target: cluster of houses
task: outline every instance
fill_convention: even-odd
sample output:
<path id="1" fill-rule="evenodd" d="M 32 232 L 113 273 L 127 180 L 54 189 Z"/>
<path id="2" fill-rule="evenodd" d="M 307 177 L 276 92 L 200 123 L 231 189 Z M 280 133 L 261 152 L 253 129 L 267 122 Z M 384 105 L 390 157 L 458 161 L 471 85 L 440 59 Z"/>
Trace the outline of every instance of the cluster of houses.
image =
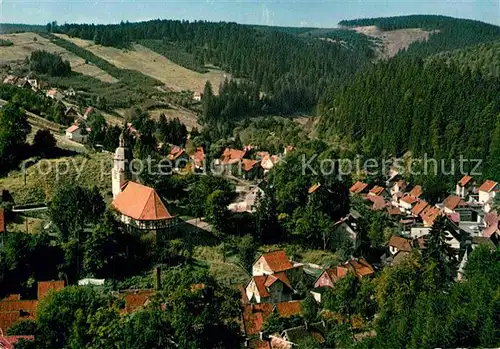
<path id="1" fill-rule="evenodd" d="M 333 288 L 336 282 L 350 273 L 361 279 L 372 277 L 375 273 L 374 268 L 364 259 L 352 259 L 342 264 L 323 270 L 319 266 L 294 262 L 290 260 L 284 251 L 280 250 L 263 254 L 254 263 L 252 269 L 252 276 L 245 286 L 241 289 L 243 310 L 242 317 L 242 328 L 247 340 L 246 345 L 251 348 L 288 349 L 296 347 L 301 340 L 311 338 L 320 343 L 324 343 L 327 330 L 325 321 L 312 324 L 305 324 L 284 330 L 280 333 L 265 333 L 262 326 L 274 313 L 282 318 L 297 316 L 301 314 L 301 303 L 298 285 L 306 280 L 306 286 L 317 302 L 321 303 L 321 295 L 327 290 Z M 326 319 L 330 314 L 325 311 L 323 315 Z"/>
<path id="2" fill-rule="evenodd" d="M 432 205 L 422 198 L 423 190 L 420 185 L 411 186 L 396 173 L 386 181 L 385 187 L 376 185 L 371 187 L 366 183 L 358 181 L 350 189 L 351 195 L 358 195 L 364 198 L 371 206 L 372 210 L 385 212 L 400 222 L 401 235 L 393 237 L 389 243 L 390 252 L 386 261 L 393 262 L 398 262 L 413 249 L 423 249 L 423 236 L 429 233 L 434 223 L 438 217 L 445 217 L 450 246 L 455 249 L 460 259 L 466 258 L 471 249 L 480 244 L 485 244 L 493 248 L 499 244 L 500 237 L 498 212 L 494 208 L 494 198 L 500 190 L 500 184 L 489 179 L 478 183 L 470 176 L 465 175 L 456 184 L 455 190 L 441 202 Z"/>
<path id="3" fill-rule="evenodd" d="M 29 75 L 24 77 L 13 75 L 9 75 L 3 79 L 3 83 L 9 85 L 16 86 L 20 88 L 26 88 L 30 89 L 35 92 L 40 92 L 45 93 L 45 97 L 60 101 L 65 97 L 71 97 L 76 95 L 76 91 L 72 88 L 67 89 L 62 91 L 58 89 L 54 88 L 49 88 L 49 83 L 33 78 Z"/>

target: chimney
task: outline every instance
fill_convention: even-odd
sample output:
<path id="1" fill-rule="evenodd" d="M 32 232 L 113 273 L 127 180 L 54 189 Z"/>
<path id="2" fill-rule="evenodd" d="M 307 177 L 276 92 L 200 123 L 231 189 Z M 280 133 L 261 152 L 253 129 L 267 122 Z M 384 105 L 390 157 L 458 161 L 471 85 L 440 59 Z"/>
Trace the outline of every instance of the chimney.
<path id="1" fill-rule="evenodd" d="M 161 266 L 156 266 L 154 270 L 155 284 L 155 290 L 157 291 L 161 290 Z"/>

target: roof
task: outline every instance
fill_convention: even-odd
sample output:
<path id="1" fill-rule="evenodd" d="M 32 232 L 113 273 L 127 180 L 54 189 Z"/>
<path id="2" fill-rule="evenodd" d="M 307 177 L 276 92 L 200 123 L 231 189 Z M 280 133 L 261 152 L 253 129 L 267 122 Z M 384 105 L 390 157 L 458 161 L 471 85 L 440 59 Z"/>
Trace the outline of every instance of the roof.
<path id="1" fill-rule="evenodd" d="M 274 273 L 291 269 L 294 268 L 292 264 L 289 260 L 284 250 L 279 250 L 272 252 L 266 253 L 261 256 L 266 262 L 268 266 Z"/>
<path id="2" fill-rule="evenodd" d="M 393 216 L 402 215 L 403 215 L 403 213 L 399 208 L 395 207 L 389 207 L 387 210 L 389 215 Z"/>
<path id="3" fill-rule="evenodd" d="M 263 303 L 259 304 L 252 304 L 244 306 L 243 313 L 243 323 L 245 332 L 247 336 L 258 334 L 264 322 L 273 312 L 274 305 L 270 303 Z"/>
<path id="4" fill-rule="evenodd" d="M 266 286 L 267 275 L 262 275 L 260 276 L 253 276 L 250 282 L 253 280 L 254 281 L 258 291 L 259 295 L 264 298 L 265 297 L 269 297 L 270 295 Z"/>
<path id="5" fill-rule="evenodd" d="M 449 195 L 443 202 L 443 206 L 451 210 L 455 210 L 458 206 L 463 206 L 466 204 L 465 203 L 459 196 L 455 195 Z"/>
<path id="6" fill-rule="evenodd" d="M 223 164 L 227 164 L 234 163 L 241 161 L 244 157 L 247 151 L 243 150 L 239 150 L 228 148 L 227 147 L 224 151 L 223 155 L 221 160 Z"/>
<path id="7" fill-rule="evenodd" d="M 461 180 L 458 183 L 458 185 L 463 186 L 461 187 L 465 187 L 468 183 L 469 184 L 472 179 L 472 177 L 467 175 L 466 175 L 464 176 L 463 176 Z"/>
<path id="8" fill-rule="evenodd" d="M 47 94 L 48 95 L 54 95 L 58 93 L 57 89 L 52 89 L 48 91 Z"/>
<path id="9" fill-rule="evenodd" d="M 67 133 L 72 133 L 79 129 L 79 126 L 77 125 L 73 125 L 71 126 L 67 129 L 66 130 Z"/>
<path id="10" fill-rule="evenodd" d="M 410 194 L 409 194 L 400 199 L 400 201 L 407 203 L 411 205 L 412 205 L 418 201 L 418 197 L 414 196 Z"/>
<path id="11" fill-rule="evenodd" d="M 148 301 L 150 297 L 154 296 L 155 291 L 151 290 L 139 290 L 135 291 L 127 291 L 124 296 L 125 305 L 124 312 L 127 313 L 131 313 L 144 306 L 147 301 Z"/>
<path id="12" fill-rule="evenodd" d="M 358 277 L 362 277 L 369 276 L 374 274 L 374 270 L 372 266 L 362 258 L 361 258 L 357 260 L 353 259 L 345 263 L 346 264 L 344 265 L 351 266 Z"/>
<path id="13" fill-rule="evenodd" d="M 417 215 L 417 216 L 421 214 L 424 209 L 428 206 L 428 203 L 426 201 L 422 200 L 418 200 L 417 204 L 411 209 L 412 214 Z"/>
<path id="14" fill-rule="evenodd" d="M 299 315 L 301 311 L 301 302 L 299 301 L 290 301 L 288 302 L 283 302 L 276 304 L 276 310 L 280 316 L 286 318 L 286 317 L 290 317 L 294 315 Z"/>
<path id="15" fill-rule="evenodd" d="M 21 339 L 29 341 L 33 341 L 35 337 L 33 335 L 13 336 L 3 336 L 3 334 L 0 338 L 0 348 L 5 349 L 13 349 L 15 348 L 15 344 L 17 344 Z"/>
<path id="16" fill-rule="evenodd" d="M 365 190 L 368 185 L 368 184 L 365 183 L 360 181 L 358 181 L 348 190 L 352 193 L 356 193 L 358 194 Z"/>
<path id="17" fill-rule="evenodd" d="M 38 300 L 40 300 L 44 298 L 50 291 L 58 291 L 64 288 L 65 286 L 65 281 L 61 280 L 57 280 L 59 281 L 42 281 L 38 282 L 38 286 L 37 290 Z"/>
<path id="18" fill-rule="evenodd" d="M 173 146 L 170 150 L 168 157 L 169 160 L 175 160 L 185 153 L 185 150 L 178 146 Z"/>
<path id="19" fill-rule="evenodd" d="M 242 161 L 242 167 L 245 172 L 248 172 L 255 168 L 256 165 L 258 165 L 258 161 L 254 160 L 244 159 Z"/>
<path id="20" fill-rule="evenodd" d="M 376 185 L 368 192 L 373 195 L 377 195 L 377 196 L 381 194 L 384 190 L 384 188 L 380 186 Z"/>
<path id="21" fill-rule="evenodd" d="M 418 197 L 422 195 L 423 191 L 422 187 L 420 185 L 416 185 L 410 192 L 409 195 L 413 196 L 418 198 Z"/>
<path id="22" fill-rule="evenodd" d="M 429 226 L 431 226 L 440 214 L 440 210 L 438 208 L 429 206 L 420 214 L 420 216 L 424 222 L 424 225 Z"/>
<path id="23" fill-rule="evenodd" d="M 92 112 L 93 110 L 93 108 L 91 107 L 89 107 L 85 110 L 84 115 L 85 120 L 88 116 L 88 114 Z"/>
<path id="24" fill-rule="evenodd" d="M 397 236 L 392 236 L 390 240 L 388 245 L 396 248 L 400 251 L 411 252 L 412 248 L 411 243 L 411 241 L 412 240 Z"/>
<path id="25" fill-rule="evenodd" d="M 155 221 L 171 219 L 173 218 L 154 189 L 131 181 L 129 181 L 125 186 L 122 192 L 118 194 L 116 198 L 112 201 L 112 206 L 124 215 L 140 221 Z"/>
<path id="26" fill-rule="evenodd" d="M 5 213 L 4 209 L 2 208 L 0 208 L 0 233 L 2 233 L 6 231 Z"/>
<path id="27" fill-rule="evenodd" d="M 193 160 L 197 163 L 201 163 L 205 158 L 205 153 L 203 147 L 197 147 L 196 151 L 195 152 L 192 156 Z"/>
<path id="28" fill-rule="evenodd" d="M 291 289 L 292 289 L 292 287 L 288 278 L 285 272 L 277 272 L 279 273 L 272 274 L 267 276 L 267 278 L 265 281 L 265 286 L 268 287 L 272 286 L 275 282 L 279 280 L 280 281 L 284 284 Z"/>
<path id="29" fill-rule="evenodd" d="M 497 185 L 498 183 L 494 181 L 490 180 L 487 180 L 480 186 L 479 191 L 488 192 L 492 191 Z"/>
<path id="30" fill-rule="evenodd" d="M 321 186 L 321 184 L 319 183 L 317 183 L 313 185 L 308 189 L 308 193 L 311 194 L 317 191 Z"/>
<path id="31" fill-rule="evenodd" d="M 405 189 L 407 185 L 406 181 L 401 179 L 402 180 L 397 181 L 394 185 L 397 185 L 399 188 L 399 190 L 404 190 L 404 187 Z"/>
<path id="32" fill-rule="evenodd" d="M 369 200 L 373 203 L 372 209 L 375 210 L 380 210 L 384 209 L 387 205 L 387 204 L 382 196 L 369 195 L 367 198 Z"/>

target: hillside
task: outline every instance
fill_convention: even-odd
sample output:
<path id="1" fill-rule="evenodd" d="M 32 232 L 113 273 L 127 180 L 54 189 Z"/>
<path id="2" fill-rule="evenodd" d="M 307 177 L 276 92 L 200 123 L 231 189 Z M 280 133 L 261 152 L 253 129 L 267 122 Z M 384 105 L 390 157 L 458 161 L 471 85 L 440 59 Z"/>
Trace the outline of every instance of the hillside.
<path id="1" fill-rule="evenodd" d="M 416 57 L 425 57 L 437 53 L 466 47 L 472 45 L 494 41 L 500 39 L 500 27 L 478 21 L 434 15 L 412 15 L 408 16 L 390 17 L 347 20 L 341 21 L 339 25 L 350 28 L 372 26 L 384 31 L 390 31 L 414 28 L 419 28 L 425 31 L 432 32 L 427 41 L 418 41 L 411 44 L 405 52 L 406 55 Z"/>
<path id="2" fill-rule="evenodd" d="M 47 39 L 35 33 L 25 32 L 26 33 L 8 34 L 4 34 L 0 35 L 0 39 L 8 40 L 14 44 L 11 46 L 0 46 L 0 65 L 23 61 L 27 57 L 33 52 L 37 50 L 43 50 L 60 55 L 63 60 L 68 60 L 73 71 L 98 79 L 104 82 L 113 83 L 119 81 L 93 64 L 87 64 L 85 60 L 70 52 L 52 43 Z"/>
<path id="3" fill-rule="evenodd" d="M 134 45 L 128 49 L 121 49 L 113 47 L 99 45 L 95 45 L 92 41 L 75 38 L 71 38 L 65 35 L 58 34 L 58 36 L 75 44 L 89 51 L 120 69 L 128 69 L 138 71 L 162 82 L 168 87 L 175 91 L 201 91 L 207 80 L 210 81 L 216 91 L 225 77 L 230 78 L 229 74 L 216 70 L 210 70 L 207 74 L 202 74 L 185 68 L 174 63 L 164 56 L 160 55 L 141 45 Z"/>

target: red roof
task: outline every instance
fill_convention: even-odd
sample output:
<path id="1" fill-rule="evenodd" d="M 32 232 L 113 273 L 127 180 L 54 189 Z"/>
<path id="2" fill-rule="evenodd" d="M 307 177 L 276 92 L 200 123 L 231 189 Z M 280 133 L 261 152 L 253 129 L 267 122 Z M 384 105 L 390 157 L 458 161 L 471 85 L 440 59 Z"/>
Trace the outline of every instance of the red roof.
<path id="1" fill-rule="evenodd" d="M 418 197 L 411 195 L 406 195 L 399 201 L 402 201 L 411 205 L 412 205 L 418 201 Z"/>
<path id="2" fill-rule="evenodd" d="M 289 260 L 284 250 L 277 250 L 279 251 L 270 252 L 262 255 L 262 256 L 273 273 L 275 273 L 293 268 L 292 264 Z"/>
<path id="3" fill-rule="evenodd" d="M 345 263 L 346 266 L 350 266 L 356 274 L 357 276 L 361 278 L 367 276 L 373 275 L 374 274 L 374 270 L 372 266 L 362 258 L 358 260 L 353 259 Z"/>
<path id="4" fill-rule="evenodd" d="M 252 278 L 254 281 L 256 285 L 259 295 L 264 298 L 270 296 L 266 286 L 267 275 L 264 275 L 260 276 L 253 276 Z"/>
<path id="5" fill-rule="evenodd" d="M 380 186 L 377 186 L 377 185 L 373 187 L 369 192 L 370 194 L 378 196 L 384 191 L 384 188 Z"/>
<path id="6" fill-rule="evenodd" d="M 243 313 L 243 323 L 245 332 L 247 336 L 258 334 L 261 329 L 264 322 L 273 312 L 274 305 L 270 303 L 262 303 L 260 304 L 252 304 L 244 306 Z"/>
<path id="7" fill-rule="evenodd" d="M 497 185 L 498 183 L 494 181 L 490 180 L 487 180 L 480 186 L 479 191 L 488 192 L 492 191 Z"/>
<path id="8" fill-rule="evenodd" d="M 228 164 L 235 163 L 241 161 L 244 157 L 247 151 L 243 150 L 239 150 L 228 148 L 226 148 L 222 156 L 222 163 L 224 164 Z"/>
<path id="9" fill-rule="evenodd" d="M 248 343 L 248 348 L 253 349 L 272 349 L 271 346 L 270 341 L 258 339 L 250 339 Z"/>
<path id="10" fill-rule="evenodd" d="M 467 175 L 465 175 L 458 183 L 460 186 L 465 187 L 472 179 L 472 177 Z"/>
<path id="11" fill-rule="evenodd" d="M 372 209 L 375 210 L 381 210 L 387 207 L 388 203 L 385 202 L 384 198 L 380 196 L 370 195 L 366 197 L 368 198 L 367 199 L 374 203 L 373 204 Z"/>
<path id="12" fill-rule="evenodd" d="M 455 195 L 449 195 L 443 202 L 443 206 L 451 210 L 455 210 L 458 206 L 463 206 L 466 204 L 465 203 L 459 196 Z"/>
<path id="13" fill-rule="evenodd" d="M 365 190 L 368 185 L 368 184 L 365 183 L 360 181 L 358 181 L 348 190 L 352 193 L 354 193 L 358 194 Z"/>
<path id="14" fill-rule="evenodd" d="M 252 170 L 258 163 L 259 162 L 255 160 L 243 159 L 242 162 L 242 167 L 245 172 L 248 172 Z"/>
<path id="15" fill-rule="evenodd" d="M 410 192 L 409 195 L 413 196 L 418 198 L 418 197 L 422 195 L 423 191 L 422 187 L 420 185 L 416 185 Z"/>
<path id="16" fill-rule="evenodd" d="M 403 215 L 403 213 L 401 212 L 399 208 L 395 207 L 391 207 L 389 208 L 388 209 L 388 214 L 392 216 Z"/>
<path id="17" fill-rule="evenodd" d="M 424 223 L 424 225 L 429 227 L 433 225 L 434 221 L 437 219 L 440 214 L 440 210 L 438 208 L 429 206 L 423 211 L 420 215 Z"/>
<path id="18" fill-rule="evenodd" d="M 428 206 L 428 203 L 426 201 L 422 200 L 418 200 L 418 203 L 413 207 L 411 211 L 412 213 L 413 214 L 417 216 L 421 214 L 424 209 Z"/>
<path id="19" fill-rule="evenodd" d="M 197 151 L 192 155 L 192 158 L 197 166 L 201 166 L 202 163 L 205 159 L 205 153 L 203 147 L 199 147 L 195 150 Z"/>
<path id="20" fill-rule="evenodd" d="M 170 150 L 168 157 L 169 160 L 175 160 L 185 153 L 184 149 L 178 146 L 173 146 Z"/>
<path id="21" fill-rule="evenodd" d="M 124 296 L 125 304 L 124 313 L 131 313 L 144 306 L 147 301 L 156 293 L 152 290 L 138 290 L 136 291 L 127 291 Z"/>
<path id="22" fill-rule="evenodd" d="M 57 280 L 59 281 L 42 281 L 38 282 L 38 291 L 37 296 L 38 294 L 38 300 L 40 300 L 44 298 L 51 290 L 58 291 L 64 288 L 65 286 L 65 281 L 61 280 Z"/>
<path id="23" fill-rule="evenodd" d="M 320 183 L 317 183 L 313 185 L 308 189 L 308 192 L 309 194 L 313 193 L 322 186 L 321 185 Z"/>
<path id="24" fill-rule="evenodd" d="M 6 231 L 5 213 L 4 209 L 2 208 L 0 208 L 0 233 L 2 233 Z"/>
<path id="25" fill-rule="evenodd" d="M 392 236 L 390 240 L 388 245 L 392 247 L 394 247 L 401 251 L 407 252 L 411 252 L 412 248 L 411 243 L 411 241 L 412 240 L 397 236 Z"/>
<path id="26" fill-rule="evenodd" d="M 124 215 L 140 221 L 155 221 L 171 219 L 173 218 L 154 189 L 131 181 L 129 181 L 121 193 L 113 200 L 112 204 L 114 208 Z"/>
<path id="27" fill-rule="evenodd" d="M 299 301 L 290 301 L 288 302 L 283 302 L 276 304 L 276 309 L 280 317 L 284 317 L 284 318 L 293 316 L 294 315 L 299 315 L 301 311 L 301 302 Z"/>
<path id="28" fill-rule="evenodd" d="M 66 130 L 67 133 L 72 133 L 78 130 L 79 128 L 79 126 L 77 125 L 73 125 L 71 126 L 67 129 Z"/>
<path id="29" fill-rule="evenodd" d="M 280 281 L 291 289 L 292 289 L 292 287 L 288 278 L 285 272 L 278 272 L 268 276 L 265 282 L 265 286 L 268 287 L 269 287 L 275 283 L 276 281 L 280 280 Z"/>

